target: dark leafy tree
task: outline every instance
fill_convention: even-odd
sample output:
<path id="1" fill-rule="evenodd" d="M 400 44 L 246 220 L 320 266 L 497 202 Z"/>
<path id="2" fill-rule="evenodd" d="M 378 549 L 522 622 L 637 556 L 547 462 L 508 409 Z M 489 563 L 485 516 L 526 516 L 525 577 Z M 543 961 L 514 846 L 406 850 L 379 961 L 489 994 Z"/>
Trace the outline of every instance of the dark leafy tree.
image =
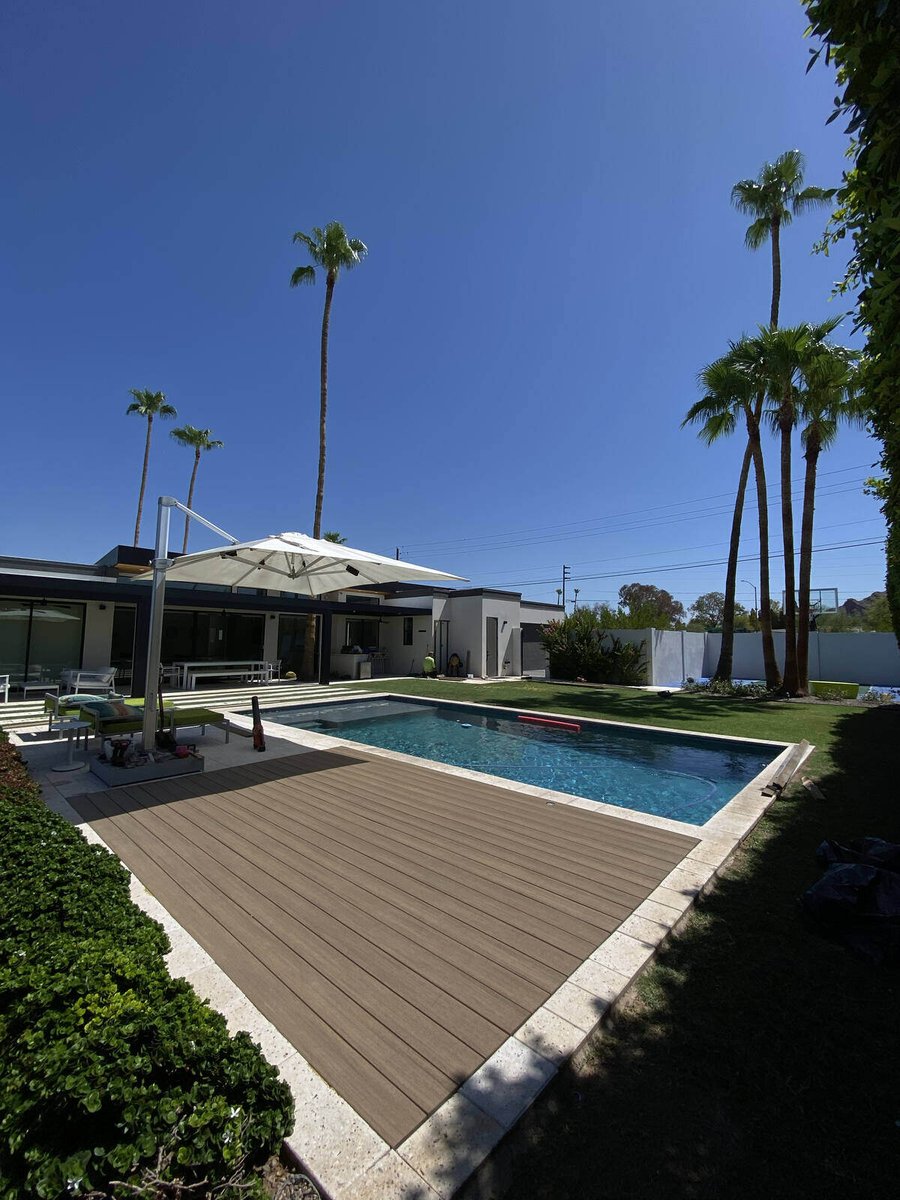
<path id="1" fill-rule="evenodd" d="M 811 31 L 822 43 L 811 52 L 810 68 L 821 55 L 836 64 L 839 93 L 830 121 L 844 116 L 851 141 L 847 157 L 851 160 L 837 193 L 837 207 L 821 247 L 825 252 L 846 238 L 853 244 L 848 270 L 839 290 L 847 295 L 857 291 L 857 325 L 866 330 L 866 361 L 861 381 L 865 405 L 873 431 L 883 441 L 882 464 L 886 486 L 884 510 L 888 526 L 887 559 L 887 591 L 895 633 L 900 641 L 900 360 L 900 106 L 900 5 L 889 0 L 867 3 L 862 0 L 805 0 Z"/>
<path id="2" fill-rule="evenodd" d="M 684 606 L 667 591 L 652 585 L 636 582 L 620 587 L 619 592 L 619 604 L 633 618 L 639 615 L 647 620 L 648 625 L 658 628 L 668 628 L 684 618 Z"/>

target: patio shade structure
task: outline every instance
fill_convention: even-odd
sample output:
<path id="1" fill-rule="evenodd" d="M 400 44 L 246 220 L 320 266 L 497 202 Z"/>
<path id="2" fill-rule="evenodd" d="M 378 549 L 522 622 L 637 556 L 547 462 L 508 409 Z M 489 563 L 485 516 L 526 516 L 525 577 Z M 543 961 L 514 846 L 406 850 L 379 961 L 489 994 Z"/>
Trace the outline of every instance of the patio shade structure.
<path id="1" fill-rule="evenodd" d="M 135 577 L 153 579 L 153 589 L 144 701 L 143 737 L 145 749 L 154 744 L 157 715 L 156 696 L 159 672 L 165 584 L 167 577 L 177 581 L 247 587 L 292 592 L 309 598 L 352 587 L 407 581 L 462 581 L 463 577 L 308 536 L 302 533 L 288 532 L 241 543 L 171 497 L 159 497 L 156 552 L 152 571 Z M 168 559 L 168 528 L 171 509 L 177 508 L 232 542 L 228 545 Z"/>

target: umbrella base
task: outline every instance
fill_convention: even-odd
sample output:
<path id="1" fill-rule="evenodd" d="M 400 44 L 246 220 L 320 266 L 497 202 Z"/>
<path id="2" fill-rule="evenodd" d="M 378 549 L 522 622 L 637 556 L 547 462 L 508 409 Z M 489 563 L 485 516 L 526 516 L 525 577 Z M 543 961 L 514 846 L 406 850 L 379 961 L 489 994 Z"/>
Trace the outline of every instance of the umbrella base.
<path id="1" fill-rule="evenodd" d="M 185 758 L 167 757 L 159 761 L 147 762 L 131 767 L 120 767 L 93 757 L 90 762 L 90 771 L 109 786 L 119 786 L 151 781 L 204 771 L 204 758 L 199 755 L 192 755 Z"/>

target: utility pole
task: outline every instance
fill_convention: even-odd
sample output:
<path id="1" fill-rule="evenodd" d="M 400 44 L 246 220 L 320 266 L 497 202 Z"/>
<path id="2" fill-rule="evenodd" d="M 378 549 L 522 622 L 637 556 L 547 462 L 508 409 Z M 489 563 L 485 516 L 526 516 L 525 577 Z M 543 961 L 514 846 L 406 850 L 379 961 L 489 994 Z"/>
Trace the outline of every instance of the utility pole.
<path id="1" fill-rule="evenodd" d="M 562 570 L 562 586 L 561 591 L 563 608 L 565 608 L 566 600 L 566 585 L 571 577 L 570 573 L 571 569 L 568 565 L 563 565 Z"/>

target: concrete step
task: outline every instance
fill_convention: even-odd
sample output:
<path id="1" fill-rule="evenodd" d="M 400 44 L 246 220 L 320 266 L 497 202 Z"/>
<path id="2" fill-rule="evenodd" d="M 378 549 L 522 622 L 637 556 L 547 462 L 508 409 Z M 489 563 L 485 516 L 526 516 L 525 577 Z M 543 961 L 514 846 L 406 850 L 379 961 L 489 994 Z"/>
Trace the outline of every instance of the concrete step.
<path id="1" fill-rule="evenodd" d="M 289 683 L 277 684 L 247 685 L 235 688 L 205 689 L 164 693 L 165 702 L 176 708 L 207 707 L 227 709 L 248 707 L 255 694 L 263 706 L 270 707 L 274 704 L 300 703 L 352 694 L 352 689 L 345 686 Z M 14 729 L 41 723 L 50 719 L 45 711 L 43 698 L 0 703 L 0 729 Z"/>

